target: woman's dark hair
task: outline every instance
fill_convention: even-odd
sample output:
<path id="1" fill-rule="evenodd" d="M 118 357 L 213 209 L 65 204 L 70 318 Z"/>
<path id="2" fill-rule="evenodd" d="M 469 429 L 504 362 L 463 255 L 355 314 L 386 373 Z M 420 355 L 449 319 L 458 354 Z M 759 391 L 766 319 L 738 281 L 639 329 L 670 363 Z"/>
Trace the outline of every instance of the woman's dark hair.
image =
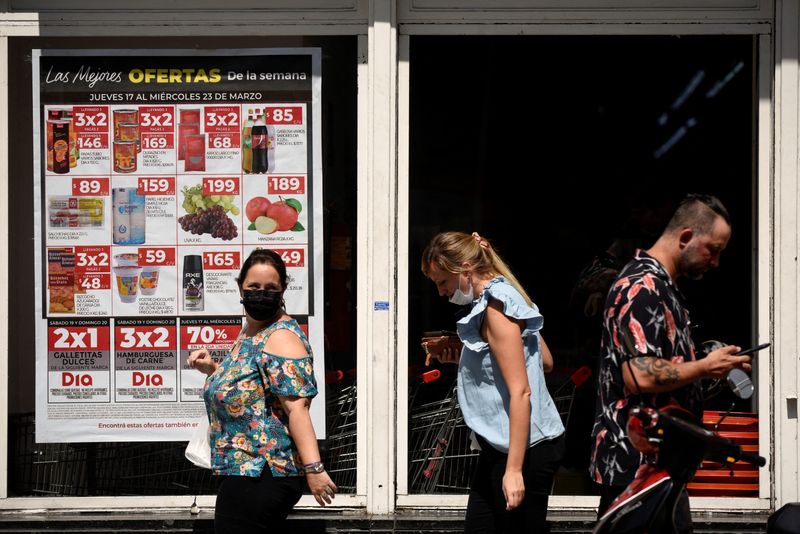
<path id="1" fill-rule="evenodd" d="M 254 249 L 242 265 L 237 282 L 241 286 L 246 278 L 249 270 L 253 265 L 260 264 L 264 264 L 271 265 L 277 272 L 279 276 L 282 288 L 285 292 L 288 286 L 289 279 L 284 261 L 278 253 L 268 249 Z"/>

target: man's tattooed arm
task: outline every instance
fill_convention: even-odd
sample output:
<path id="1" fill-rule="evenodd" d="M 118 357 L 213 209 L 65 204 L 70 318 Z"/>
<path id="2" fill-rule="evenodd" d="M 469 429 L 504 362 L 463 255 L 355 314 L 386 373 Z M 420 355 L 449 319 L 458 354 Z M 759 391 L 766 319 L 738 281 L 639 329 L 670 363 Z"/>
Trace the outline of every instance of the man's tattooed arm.
<path id="1" fill-rule="evenodd" d="M 674 363 L 667 359 L 649 356 L 632 357 L 629 362 L 623 362 L 621 366 L 625 386 L 629 391 L 654 392 L 662 392 L 674 390 L 684 386 L 702 377 L 702 360 L 679 363 Z"/>
<path id="2" fill-rule="evenodd" d="M 670 362 L 661 358 L 647 356 L 634 358 L 630 361 L 635 367 L 644 373 L 653 377 L 654 383 L 659 386 L 669 386 L 678 383 L 680 379 L 680 374 L 678 369 Z"/>

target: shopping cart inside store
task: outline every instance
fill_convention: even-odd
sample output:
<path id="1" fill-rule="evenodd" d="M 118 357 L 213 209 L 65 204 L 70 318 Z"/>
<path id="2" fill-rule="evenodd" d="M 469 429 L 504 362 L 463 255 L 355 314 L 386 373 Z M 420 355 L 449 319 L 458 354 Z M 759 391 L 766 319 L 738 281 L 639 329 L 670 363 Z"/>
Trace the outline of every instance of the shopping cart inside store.
<path id="1" fill-rule="evenodd" d="M 478 461 L 479 451 L 474 448 L 470 429 L 466 425 L 458 405 L 455 366 L 441 366 L 448 373 L 447 377 L 438 369 L 421 372 L 413 367 L 410 371 L 409 417 L 409 492 L 418 494 L 445 493 L 468 493 L 471 478 Z M 592 376 L 591 367 L 585 365 L 577 369 L 560 369 L 548 375 L 548 388 L 565 427 L 568 422 L 576 390 Z M 422 345 L 427 350 L 426 342 L 440 342 L 447 337 L 447 343 L 456 348 L 457 337 L 449 336 L 423 336 Z"/>
<path id="2" fill-rule="evenodd" d="M 575 395 L 575 391 L 587 381 L 592 375 L 591 367 L 586 364 L 573 371 L 572 369 L 554 370 L 548 377 L 548 387 L 552 398 L 561 418 L 565 428 L 568 426 L 569 418 Z"/>
<path id="3" fill-rule="evenodd" d="M 194 467 L 184 458 L 185 442 L 70 443 L 35 443 L 35 420 L 32 414 L 9 417 L 10 444 L 9 465 L 9 493 L 16 495 L 67 496 L 117 495 L 213 494 L 217 489 L 211 471 Z"/>
<path id="4" fill-rule="evenodd" d="M 191 465 L 184 457 L 185 442 L 75 443 L 35 443 L 33 413 L 9 417 L 9 491 L 11 495 L 41 495 L 46 496 L 205 494 L 215 494 L 217 484 L 211 472 Z M 455 366 L 443 365 L 439 368 L 412 369 L 410 375 L 408 433 L 409 456 L 408 489 L 412 494 L 457 494 L 467 492 L 480 452 L 471 448 L 470 431 L 464 421 L 458 404 Z M 323 462 L 342 493 L 356 493 L 357 435 L 357 387 L 355 370 L 329 371 L 326 375 L 327 389 L 326 408 L 328 427 Z M 574 391 L 591 376 L 591 370 L 585 366 L 575 371 L 556 371 L 548 376 L 548 385 L 560 414 L 567 424 Z"/>
<path id="5" fill-rule="evenodd" d="M 327 435 L 323 457 L 323 461 L 329 474 L 336 484 L 340 493 L 356 493 L 356 475 L 357 453 L 356 449 L 357 435 L 357 402 L 356 369 L 346 371 L 334 370 L 326 372 L 326 411 L 328 422 Z"/>
<path id="6" fill-rule="evenodd" d="M 455 377 L 448 377 L 444 383 L 439 382 L 444 375 L 438 370 L 432 370 L 417 375 L 412 381 L 412 390 L 410 394 L 409 435 L 409 489 L 411 493 L 431 494 L 436 493 L 466 493 L 469 488 L 470 480 L 478 459 L 479 451 L 470 448 L 470 431 L 464 422 L 458 403 Z M 437 395 L 425 390 L 444 392 Z"/>

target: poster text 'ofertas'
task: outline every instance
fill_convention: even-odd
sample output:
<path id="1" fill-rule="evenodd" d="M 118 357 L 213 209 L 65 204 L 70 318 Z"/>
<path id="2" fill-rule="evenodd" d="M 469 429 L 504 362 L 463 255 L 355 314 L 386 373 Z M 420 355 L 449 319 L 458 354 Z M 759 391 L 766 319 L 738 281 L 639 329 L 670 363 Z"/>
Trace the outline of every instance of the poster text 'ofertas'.
<path id="1" fill-rule="evenodd" d="M 127 79 L 133 83 L 216 83 L 222 80 L 220 69 L 214 68 L 210 69 L 178 68 L 147 68 L 143 69 L 135 68 L 128 72 Z M 79 68 L 77 72 L 73 73 L 68 71 L 54 71 L 53 66 L 49 69 L 45 79 L 45 84 L 58 83 L 86 83 L 89 88 L 93 88 L 98 82 L 115 83 L 123 82 L 125 72 L 117 71 L 107 71 L 95 69 L 84 65 Z"/>

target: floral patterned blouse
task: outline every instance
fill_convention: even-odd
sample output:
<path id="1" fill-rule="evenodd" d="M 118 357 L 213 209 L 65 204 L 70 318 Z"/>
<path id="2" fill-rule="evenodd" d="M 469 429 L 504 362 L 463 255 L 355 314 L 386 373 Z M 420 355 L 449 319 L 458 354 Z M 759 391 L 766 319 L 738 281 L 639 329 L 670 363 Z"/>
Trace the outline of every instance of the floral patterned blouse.
<path id="1" fill-rule="evenodd" d="M 273 476 L 281 477 L 303 475 L 297 448 L 288 431 L 288 417 L 278 397 L 313 397 L 318 393 L 314 373 L 311 346 L 296 321 L 292 319 L 275 322 L 248 339 L 243 329 L 227 356 L 205 382 L 204 398 L 210 422 L 211 458 L 212 469 L 216 474 L 258 477 L 267 463 Z M 268 337 L 278 329 L 291 329 L 303 342 L 309 355 L 301 358 L 289 358 L 265 352 L 263 347 Z"/>
<path id="2" fill-rule="evenodd" d="M 701 417 L 703 398 L 699 380 L 674 390 L 661 393 L 646 393 L 641 397 L 624 386 L 622 366 L 630 355 L 625 349 L 618 333 L 622 326 L 628 327 L 637 352 L 679 363 L 696 359 L 695 348 L 691 336 L 691 322 L 683 297 L 662 264 L 642 250 L 638 250 L 635 257 L 623 268 L 608 294 L 606 302 L 598 381 L 599 388 L 594 427 L 592 433 L 593 452 L 591 458 L 590 473 L 598 484 L 613 486 L 625 486 L 633 480 L 640 463 L 655 459 L 642 455 L 629 441 L 626 428 L 630 407 L 642 401 L 651 406 L 661 407 L 671 403 L 677 404 Z"/>

